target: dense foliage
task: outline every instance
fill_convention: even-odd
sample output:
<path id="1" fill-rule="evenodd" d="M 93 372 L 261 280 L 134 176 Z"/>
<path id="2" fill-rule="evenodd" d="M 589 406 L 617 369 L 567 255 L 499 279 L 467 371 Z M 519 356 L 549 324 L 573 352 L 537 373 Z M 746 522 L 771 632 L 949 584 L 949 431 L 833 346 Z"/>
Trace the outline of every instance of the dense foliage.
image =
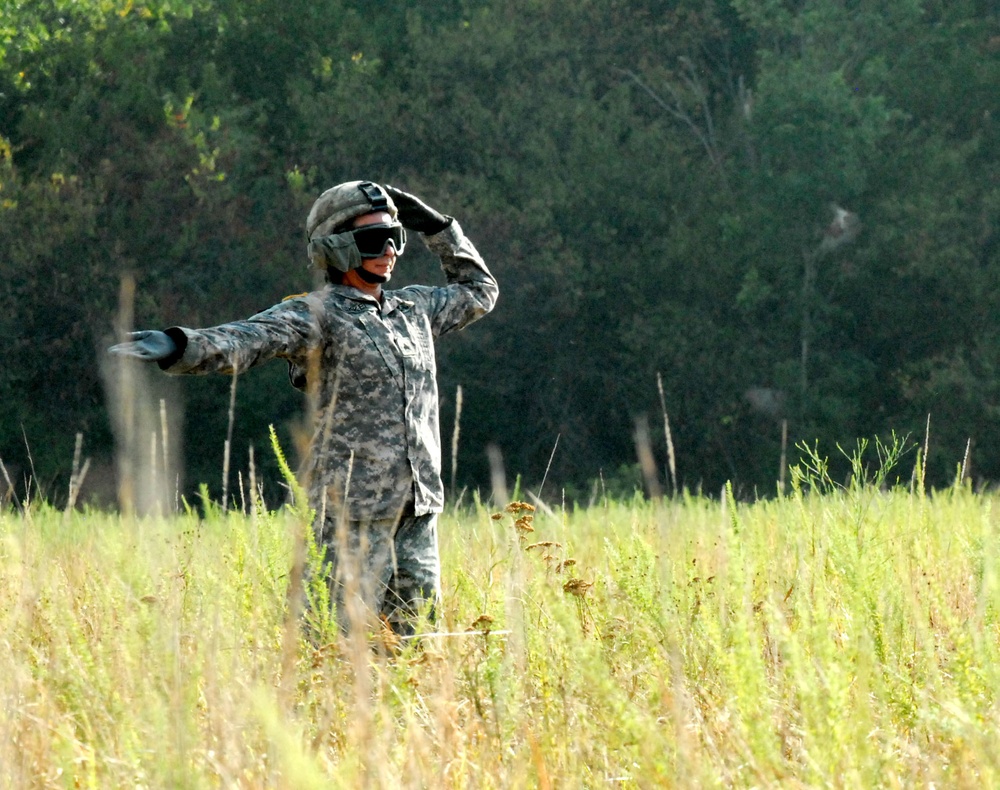
<path id="1" fill-rule="evenodd" d="M 9 0 L 0 13 L 0 456 L 17 480 L 31 473 L 48 485 L 69 468 L 75 434 L 82 431 L 95 485 L 114 445 L 101 375 L 104 349 L 113 338 L 123 276 L 136 277 L 135 327 L 206 326 L 248 315 L 310 285 L 301 233 L 305 212 L 318 191 L 339 181 L 363 176 L 408 188 L 460 220 L 502 281 L 501 302 L 492 317 L 439 347 L 445 430 L 450 430 L 457 384 L 464 389 L 458 484 L 486 484 L 486 444 L 497 444 L 509 468 L 539 482 L 558 438 L 549 479 L 581 488 L 600 474 L 611 484 L 635 458 L 636 417 L 661 424 L 657 374 L 661 374 L 681 483 L 714 491 L 728 478 L 742 491 L 774 491 L 783 419 L 791 439 L 830 443 L 894 430 L 920 437 L 931 414 L 931 480 L 950 477 L 970 438 L 975 475 L 1000 478 L 1000 159 L 1000 15 L 986 0 L 671 0 L 598 0 L 569 4 L 545 0 L 418 0 L 384 5 L 351 0 Z M 230 382 L 221 379 L 186 380 L 167 393 L 185 403 L 187 483 L 219 480 Z M 245 468 L 248 443 L 263 445 L 268 422 L 292 433 L 303 405 L 276 363 L 246 377 L 237 390 L 234 467 Z M 404 278 L 434 280 L 433 259 L 408 252 Z M 650 428 L 659 467 L 666 464 L 664 431 Z M 832 205 L 848 210 L 851 223 L 838 237 Z"/>

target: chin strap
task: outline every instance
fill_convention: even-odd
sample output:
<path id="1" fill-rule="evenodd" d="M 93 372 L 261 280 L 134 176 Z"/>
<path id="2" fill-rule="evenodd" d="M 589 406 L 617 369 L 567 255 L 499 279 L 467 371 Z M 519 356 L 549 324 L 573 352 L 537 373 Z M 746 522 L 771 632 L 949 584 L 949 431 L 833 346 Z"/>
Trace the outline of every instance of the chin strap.
<path id="1" fill-rule="evenodd" d="M 370 284 L 382 284 L 388 281 L 388 277 L 370 272 L 362 267 L 359 267 L 355 270 L 361 279 Z"/>

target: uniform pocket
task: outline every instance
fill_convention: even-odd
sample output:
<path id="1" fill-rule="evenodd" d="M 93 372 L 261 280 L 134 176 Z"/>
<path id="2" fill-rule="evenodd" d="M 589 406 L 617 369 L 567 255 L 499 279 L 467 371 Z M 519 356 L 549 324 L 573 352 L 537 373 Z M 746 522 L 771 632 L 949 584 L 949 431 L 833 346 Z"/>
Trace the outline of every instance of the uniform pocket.
<path id="1" fill-rule="evenodd" d="M 390 345 L 388 333 L 377 317 L 371 314 L 361 315 L 360 322 L 364 327 L 370 339 L 380 354 L 385 365 L 400 386 L 402 383 L 402 371 Z"/>
<path id="2" fill-rule="evenodd" d="M 408 317 L 403 319 L 403 325 L 397 336 L 397 345 L 402 356 L 415 366 L 426 369 L 432 369 L 434 365 L 434 353 L 429 324 L 424 317 Z"/>

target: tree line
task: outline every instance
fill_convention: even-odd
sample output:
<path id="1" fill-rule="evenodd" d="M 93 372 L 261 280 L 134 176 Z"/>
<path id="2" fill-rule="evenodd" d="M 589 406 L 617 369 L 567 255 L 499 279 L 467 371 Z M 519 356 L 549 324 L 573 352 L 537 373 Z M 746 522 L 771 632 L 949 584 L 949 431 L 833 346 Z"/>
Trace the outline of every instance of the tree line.
<path id="1" fill-rule="evenodd" d="M 646 435 L 661 487 L 668 485 L 664 408 L 669 417 L 677 484 L 714 493 L 728 479 L 743 493 L 773 493 L 783 439 L 834 448 L 895 431 L 922 443 L 930 414 L 929 479 L 948 482 L 965 455 L 976 480 L 1000 478 L 1000 125 L 1000 14 L 987 0 L 598 0 L 569 4 L 546 0 L 421 0 L 383 5 L 354 0 L 12 0 L 0 14 L 0 443 L 0 456 L 19 486 L 28 474 L 56 489 L 65 482 L 78 432 L 97 469 L 111 462 L 114 440 L 101 365 L 121 311 L 122 282 L 136 283 L 131 322 L 137 327 L 207 326 L 246 316 L 314 285 L 305 258 L 303 219 L 315 195 L 336 182 L 363 177 L 403 187 L 459 219 L 501 280 L 501 302 L 491 317 L 438 348 L 444 431 L 451 433 L 459 385 L 462 401 L 456 488 L 489 485 L 488 445 L 527 483 L 585 498 L 596 483 L 626 491 L 638 478 L 636 438 Z M 266 448 L 269 422 L 291 443 L 304 405 L 274 363 L 238 382 L 232 440 L 233 468 L 245 468 L 251 444 L 263 476 L 275 470 Z M 219 484 L 231 384 L 220 377 L 167 385 L 183 407 L 185 487 Z M 400 267 L 402 281 L 437 281 L 434 260 L 411 245 Z"/>

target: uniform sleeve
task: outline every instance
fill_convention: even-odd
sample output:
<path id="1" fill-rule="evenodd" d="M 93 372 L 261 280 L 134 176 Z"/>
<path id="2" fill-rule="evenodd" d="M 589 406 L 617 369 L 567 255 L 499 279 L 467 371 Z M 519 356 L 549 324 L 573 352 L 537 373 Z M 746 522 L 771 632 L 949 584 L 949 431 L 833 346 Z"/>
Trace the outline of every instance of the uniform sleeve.
<path id="1" fill-rule="evenodd" d="M 457 220 L 453 220 L 450 226 L 440 233 L 425 238 L 425 242 L 430 250 L 439 256 L 448 284 L 445 286 L 419 289 L 421 297 L 427 300 L 426 307 L 430 316 L 432 329 L 435 336 L 463 328 L 492 310 L 498 297 L 499 290 L 497 281 L 470 240 L 466 238 Z"/>
<path id="2" fill-rule="evenodd" d="M 315 297 L 310 295 L 285 301 L 247 319 L 204 329 L 173 327 L 165 331 L 183 346 L 183 352 L 178 359 L 163 370 L 170 374 L 241 373 L 258 364 L 280 357 L 305 365 L 309 350 L 319 346 L 321 334 L 320 319 L 323 304 Z"/>

